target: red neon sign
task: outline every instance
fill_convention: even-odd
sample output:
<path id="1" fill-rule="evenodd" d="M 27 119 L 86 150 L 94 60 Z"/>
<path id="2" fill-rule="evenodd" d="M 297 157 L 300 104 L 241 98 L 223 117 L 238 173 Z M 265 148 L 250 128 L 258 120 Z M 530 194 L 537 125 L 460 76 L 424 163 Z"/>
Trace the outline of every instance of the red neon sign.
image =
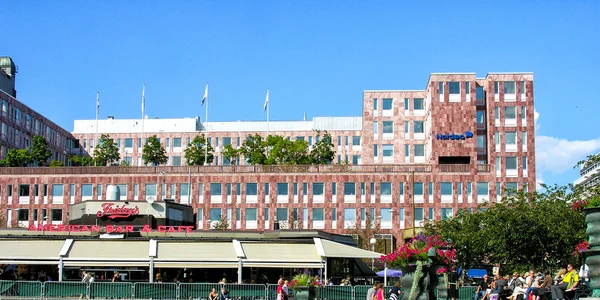
<path id="1" fill-rule="evenodd" d="M 46 224 L 42 225 L 33 225 L 29 226 L 28 231 L 38 231 L 61 232 L 95 232 L 100 233 L 103 226 L 106 233 L 127 233 L 136 232 L 133 225 L 108 225 L 104 226 L 94 225 L 65 225 Z M 194 232 L 193 226 L 158 226 L 156 230 L 152 229 L 149 225 L 143 225 L 143 228 L 139 229 L 139 232 L 149 232 L 170 233 L 179 232 L 190 233 Z"/>
<path id="2" fill-rule="evenodd" d="M 96 215 L 99 218 L 106 217 L 110 219 L 118 219 L 127 218 L 131 216 L 138 215 L 140 212 L 138 205 L 133 208 L 127 208 L 124 204 L 121 206 L 110 203 L 102 203 L 102 209 L 97 212 Z"/>

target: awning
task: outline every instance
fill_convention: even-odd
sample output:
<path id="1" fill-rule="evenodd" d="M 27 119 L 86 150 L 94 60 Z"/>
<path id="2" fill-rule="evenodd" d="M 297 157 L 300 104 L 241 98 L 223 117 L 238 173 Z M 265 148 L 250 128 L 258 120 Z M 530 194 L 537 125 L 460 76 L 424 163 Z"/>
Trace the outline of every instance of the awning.
<path id="1" fill-rule="evenodd" d="M 157 258 L 153 259 L 155 267 L 175 268 L 178 267 L 201 268 L 237 268 L 239 261 L 232 242 L 172 242 L 158 241 L 158 247 Z"/>
<path id="2" fill-rule="evenodd" d="M 0 264 L 51 264 L 58 264 L 59 260 L 59 254 L 62 247 L 65 243 L 65 240 L 13 240 L 9 239 L 7 240 L 0 240 Z"/>
<path id="3" fill-rule="evenodd" d="M 243 266 L 250 267 L 290 268 L 320 268 L 323 266 L 321 257 L 319 256 L 314 244 L 284 243 L 270 243 L 248 242 L 242 242 L 242 248 L 245 255 L 243 262 Z"/>
<path id="4" fill-rule="evenodd" d="M 349 246 L 339 243 L 323 239 L 314 239 L 317 245 L 319 240 L 322 245 L 324 253 L 324 257 L 341 258 L 381 258 L 382 254 L 370 251 L 365 250 L 355 247 Z"/>
<path id="5" fill-rule="evenodd" d="M 73 244 L 68 254 L 64 259 L 65 266 L 121 266 L 125 265 L 132 266 L 149 266 L 149 241 L 94 241 L 76 240 Z"/>

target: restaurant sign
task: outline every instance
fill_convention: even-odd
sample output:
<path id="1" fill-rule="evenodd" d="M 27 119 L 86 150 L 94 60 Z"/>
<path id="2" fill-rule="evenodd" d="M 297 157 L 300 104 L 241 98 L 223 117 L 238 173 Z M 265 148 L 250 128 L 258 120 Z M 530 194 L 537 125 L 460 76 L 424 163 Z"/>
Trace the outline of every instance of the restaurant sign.
<path id="1" fill-rule="evenodd" d="M 139 206 L 131 207 L 126 207 L 125 203 L 122 206 L 116 205 L 113 203 L 103 203 L 101 210 L 97 211 L 96 216 L 100 218 L 106 217 L 110 219 L 123 219 L 128 217 L 133 216 L 139 215 L 140 211 Z"/>
<path id="2" fill-rule="evenodd" d="M 149 225 L 143 225 L 143 227 L 138 230 L 135 229 L 133 225 L 108 225 L 104 226 L 96 225 L 66 225 L 46 224 L 44 225 L 33 225 L 29 226 L 28 231 L 53 232 L 93 232 L 118 233 L 141 232 L 147 232 L 172 233 L 179 232 L 192 233 L 194 230 L 193 226 L 158 226 L 156 230 L 152 229 Z"/>

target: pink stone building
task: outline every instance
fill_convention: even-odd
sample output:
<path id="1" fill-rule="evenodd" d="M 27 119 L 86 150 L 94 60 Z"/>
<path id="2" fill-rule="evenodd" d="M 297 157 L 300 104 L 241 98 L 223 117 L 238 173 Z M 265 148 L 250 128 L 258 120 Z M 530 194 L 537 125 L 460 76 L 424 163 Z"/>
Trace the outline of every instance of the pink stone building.
<path id="1" fill-rule="evenodd" d="M 337 233 L 350 233 L 349 228 L 364 227 L 367 213 L 381 229 L 378 238 L 394 241 L 410 236 L 428 220 L 438 220 L 450 217 L 462 209 L 475 210 L 479 204 L 499 201 L 506 189 L 535 189 L 535 173 L 533 73 L 491 73 L 479 79 L 474 73 L 451 74 L 431 74 L 424 90 L 365 91 L 363 97 L 363 113 L 361 117 L 317 117 L 307 121 L 271 121 L 268 126 L 269 133 L 287 136 L 292 140 L 302 138 L 313 144 L 317 141 L 313 130 L 326 130 L 332 135 L 336 155 L 333 166 L 253 166 L 240 162 L 240 166 L 233 166 L 219 154 L 225 145 L 239 146 L 248 135 L 267 133 L 267 122 L 201 122 L 199 118 L 127 120 L 76 120 L 73 133 L 84 151 L 91 153 L 100 134 L 107 133 L 118 143 L 122 159 L 131 163 L 131 167 L 90 167 L 39 169 L 0 169 L 1 202 L 7 205 L 8 223 L 24 225 L 66 221 L 69 205 L 92 199 L 106 199 L 107 184 L 118 185 L 122 199 L 133 201 L 172 199 L 177 202 L 192 205 L 197 215 L 197 228 L 206 230 L 224 217 L 233 229 L 246 230 L 272 229 L 276 221 L 284 228 L 322 229 Z M 202 133 L 209 134 L 217 158 L 212 166 L 186 166 L 183 151 L 191 139 Z M 166 148 L 169 159 L 167 166 L 151 167 L 141 166 L 141 140 L 156 134 Z"/>

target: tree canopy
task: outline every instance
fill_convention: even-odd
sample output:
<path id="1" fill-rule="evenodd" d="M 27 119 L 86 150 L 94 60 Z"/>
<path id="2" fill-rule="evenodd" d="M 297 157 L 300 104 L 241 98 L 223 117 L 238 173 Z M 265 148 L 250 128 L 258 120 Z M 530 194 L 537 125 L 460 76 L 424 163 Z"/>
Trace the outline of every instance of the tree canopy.
<path id="1" fill-rule="evenodd" d="M 41 166 L 45 165 L 52 154 L 48 147 L 48 143 L 46 139 L 39 135 L 34 135 L 32 139 L 31 150 L 30 150 L 33 163 Z"/>
<path id="2" fill-rule="evenodd" d="M 523 271 L 532 268 L 543 269 L 564 267 L 566 263 L 574 260 L 572 254 L 574 246 L 586 238 L 584 217 L 580 212 L 573 210 L 572 203 L 578 196 L 570 187 L 544 186 L 544 190 L 539 192 L 506 191 L 501 202 L 491 204 L 475 213 L 461 209 L 455 217 L 428 225 L 425 230 L 429 234 L 436 233 L 447 239 L 451 239 L 455 244 L 459 264 L 466 268 L 480 265 L 501 264 L 502 272 Z"/>
<path id="3" fill-rule="evenodd" d="M 146 143 L 142 151 L 142 158 L 145 164 L 151 164 L 156 166 L 167 163 L 167 158 L 166 151 L 155 134 L 147 139 Z"/>
<path id="4" fill-rule="evenodd" d="M 14 149 L 9 149 L 4 160 L 0 161 L 0 166 L 11 167 L 27 167 L 32 161 L 32 157 L 29 151 L 25 149 L 20 149 L 12 148 Z"/>
<path id="5" fill-rule="evenodd" d="M 198 166 L 207 163 L 209 164 L 213 162 L 214 158 L 214 150 L 211 144 L 207 142 L 206 138 L 204 134 L 195 137 L 187 146 L 184 151 L 184 155 L 187 161 L 188 165 Z"/>
<path id="6" fill-rule="evenodd" d="M 94 150 L 94 159 L 97 165 L 100 166 L 112 165 L 112 164 L 120 159 L 119 149 L 113 139 L 107 134 L 102 134 L 100 138 L 97 146 Z"/>

